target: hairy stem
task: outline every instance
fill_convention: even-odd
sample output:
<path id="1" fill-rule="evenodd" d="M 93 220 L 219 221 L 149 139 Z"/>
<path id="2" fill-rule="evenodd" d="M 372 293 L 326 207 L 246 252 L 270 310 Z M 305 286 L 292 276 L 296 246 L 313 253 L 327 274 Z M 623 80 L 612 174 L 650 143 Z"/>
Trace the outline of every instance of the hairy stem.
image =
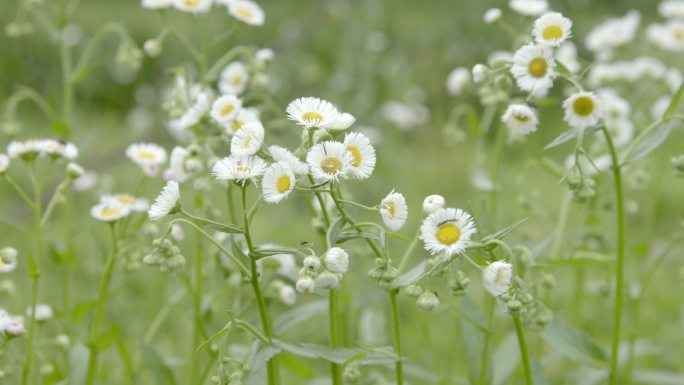
<path id="1" fill-rule="evenodd" d="M 513 320 L 514 322 L 522 359 L 525 376 L 525 385 L 533 385 L 533 378 L 530 361 L 526 340 L 522 323 L 519 316 L 513 316 Z"/>

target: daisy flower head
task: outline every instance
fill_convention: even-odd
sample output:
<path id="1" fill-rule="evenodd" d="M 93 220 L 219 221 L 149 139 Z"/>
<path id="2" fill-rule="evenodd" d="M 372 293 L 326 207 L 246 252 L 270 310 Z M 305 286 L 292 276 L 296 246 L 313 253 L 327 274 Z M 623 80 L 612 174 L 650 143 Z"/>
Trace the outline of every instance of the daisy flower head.
<path id="1" fill-rule="evenodd" d="M 20 158 L 27 161 L 35 159 L 39 154 L 38 140 L 34 139 L 30 139 L 25 141 L 13 141 L 8 144 L 7 150 L 7 154 L 11 159 Z"/>
<path id="2" fill-rule="evenodd" d="M 340 113 L 334 105 L 328 101 L 313 97 L 304 97 L 293 100 L 289 103 L 286 110 L 289 119 L 294 121 L 299 125 L 305 128 L 328 128 L 331 123 L 337 123 Z"/>
<path id="3" fill-rule="evenodd" d="M 23 317 L 19 316 L 14 316 L 10 315 L 2 309 L 0 309 L 0 332 L 10 336 L 16 337 L 26 333 L 26 329 L 24 323 Z"/>
<path id="4" fill-rule="evenodd" d="M 260 121 L 252 121 L 254 122 L 247 123 L 235 133 L 231 140 L 231 154 L 242 155 L 253 155 L 260 149 L 264 139 L 264 127 Z"/>
<path id="5" fill-rule="evenodd" d="M 212 0 L 173 0 L 173 4 L 175 8 L 179 10 L 184 12 L 195 13 L 204 13 L 208 12 L 212 4 Z"/>
<path id="6" fill-rule="evenodd" d="M 346 273 L 349 267 L 349 256 L 347 252 L 343 249 L 338 247 L 331 247 L 326 253 L 324 259 L 327 270 L 333 273 L 343 274 Z"/>
<path id="7" fill-rule="evenodd" d="M 443 208 L 445 204 L 445 198 L 440 195 L 430 195 L 425 198 L 423 202 L 423 210 L 426 214 L 430 214 L 435 211 Z"/>
<path id="8" fill-rule="evenodd" d="M 664 0 L 659 4 L 658 9 L 659 13 L 664 17 L 669 18 L 684 18 L 684 0 Z"/>
<path id="9" fill-rule="evenodd" d="M 522 15 L 527 16 L 537 16 L 541 15 L 547 11 L 549 7 L 547 0 L 509 0 L 509 7 L 516 12 Z"/>
<path id="10" fill-rule="evenodd" d="M 126 217 L 130 214 L 130 208 L 126 206 L 112 202 L 100 202 L 91 208 L 90 213 L 92 217 L 100 221 L 105 222 L 113 222 Z"/>
<path id="11" fill-rule="evenodd" d="M 35 321 L 43 322 L 53 318 L 54 313 L 50 305 L 44 304 L 35 304 Z M 33 309 L 30 305 L 26 310 L 26 315 L 30 318 L 33 312 Z"/>
<path id="12" fill-rule="evenodd" d="M 237 115 L 242 106 L 242 100 L 232 93 L 227 95 L 224 95 L 216 99 L 213 104 L 211 110 L 211 117 L 218 123 L 222 125 L 226 125 L 236 118 Z"/>
<path id="13" fill-rule="evenodd" d="M 528 135 L 536 131 L 539 121 L 535 110 L 529 106 L 524 104 L 513 104 L 508 106 L 507 110 L 502 117 L 502 120 L 511 132 L 518 135 Z"/>
<path id="14" fill-rule="evenodd" d="M 252 107 L 247 108 L 241 108 L 238 112 L 235 118 L 225 126 L 227 134 L 232 136 L 241 128 L 246 124 L 252 122 L 259 121 L 260 117 L 259 109 Z"/>
<path id="15" fill-rule="evenodd" d="M 356 122 L 356 118 L 350 113 L 343 112 L 338 114 L 336 118 L 331 121 L 326 128 L 333 131 L 344 131 L 350 127 Z"/>
<path id="16" fill-rule="evenodd" d="M 558 47 L 570 37 L 572 24 L 571 20 L 565 17 L 561 13 L 555 12 L 551 12 L 545 14 L 537 19 L 534 23 L 533 31 L 533 35 L 537 43 L 554 47 Z"/>
<path id="17" fill-rule="evenodd" d="M 376 155 L 375 150 L 366 136 L 360 133 L 355 132 L 345 135 L 344 142 L 343 142 L 346 148 L 352 155 L 352 161 L 348 171 L 349 176 L 354 179 L 365 179 L 371 176 L 376 163 Z"/>
<path id="18" fill-rule="evenodd" d="M 529 91 L 533 95 L 537 97 L 544 97 L 553 85 L 553 80 L 556 76 L 555 67 L 556 64 L 549 47 L 533 44 L 529 44 L 522 47 L 515 52 L 513 59 L 513 64 L 511 68 L 511 72 L 514 77 L 519 88 L 525 91 Z"/>
<path id="19" fill-rule="evenodd" d="M 470 71 L 466 68 L 462 67 L 458 67 L 450 72 L 447 78 L 446 84 L 447 90 L 451 95 L 457 96 L 462 94 L 466 86 L 471 82 L 471 78 Z"/>
<path id="20" fill-rule="evenodd" d="M 6 247 L 0 250 L 0 273 L 5 273 L 13 271 L 17 265 L 17 250 L 11 247 Z"/>
<path id="21" fill-rule="evenodd" d="M 442 208 L 431 213 L 423 222 L 420 229 L 420 237 L 424 242 L 424 248 L 434 256 L 443 252 L 447 258 L 451 258 L 455 254 L 462 253 L 468 245 L 470 239 L 476 230 L 475 224 L 470 214 L 460 209 L 450 208 Z"/>
<path id="22" fill-rule="evenodd" d="M 265 15 L 263 10 L 256 2 L 249 0 L 232 0 L 227 3 L 228 11 L 235 18 L 249 25 L 256 26 L 262 26 L 265 21 Z"/>
<path id="23" fill-rule="evenodd" d="M 266 170 L 262 179 L 262 186 L 264 198 L 265 201 L 271 203 L 278 203 L 289 195 L 294 188 L 296 181 L 294 173 L 289 164 L 284 161 L 279 161 L 270 165 Z"/>
<path id="24" fill-rule="evenodd" d="M 148 215 L 151 221 L 156 221 L 164 217 L 177 211 L 180 206 L 180 192 L 179 183 L 176 181 L 168 181 L 165 185 L 162 190 L 148 210 Z"/>
<path id="25" fill-rule="evenodd" d="M 190 156 L 190 153 L 185 147 L 175 146 L 171 152 L 169 160 L 169 168 L 165 172 L 163 177 L 167 180 L 175 180 L 182 183 L 189 179 L 191 175 L 185 165 L 186 161 Z"/>
<path id="26" fill-rule="evenodd" d="M 401 229 L 407 220 L 408 214 L 408 208 L 404 196 L 400 193 L 398 193 L 393 190 L 380 202 L 380 213 L 384 223 L 390 230 L 395 231 Z"/>
<path id="27" fill-rule="evenodd" d="M 303 162 L 289 150 L 285 148 L 278 146 L 273 145 L 268 148 L 268 152 L 271 156 L 275 162 L 283 161 L 287 163 L 295 174 L 304 175 L 309 173 L 309 166 Z"/>
<path id="28" fill-rule="evenodd" d="M 306 159 L 313 177 L 320 182 L 337 182 L 342 178 L 347 178 L 347 173 L 353 162 L 353 156 L 351 152 L 347 150 L 346 146 L 342 143 L 331 141 L 326 141 L 314 145 L 308 152 Z"/>
<path id="29" fill-rule="evenodd" d="M 9 156 L 5 154 L 0 154 L 0 175 L 4 174 L 7 170 L 9 168 L 10 162 L 11 161 Z"/>
<path id="30" fill-rule="evenodd" d="M 513 268 L 511 264 L 502 260 L 503 261 L 497 261 L 490 264 L 482 270 L 482 280 L 484 288 L 492 295 L 496 297 L 500 296 L 508 291 L 512 282 L 513 272 Z"/>
<path id="31" fill-rule="evenodd" d="M 108 203 L 116 205 L 116 204 L 128 207 L 131 211 L 140 212 L 147 211 L 149 204 L 147 200 L 143 198 L 137 198 L 130 194 L 106 194 L 101 197 L 101 203 Z"/>
<path id="32" fill-rule="evenodd" d="M 584 129 L 597 124 L 602 115 L 601 103 L 597 95 L 592 92 L 581 91 L 572 95 L 563 102 L 563 107 L 565 112 L 564 117 L 565 121 L 572 127 L 580 129 Z"/>
<path id="33" fill-rule="evenodd" d="M 140 166 L 145 174 L 149 176 L 156 176 L 161 165 L 166 162 L 167 157 L 166 150 L 157 144 L 151 143 L 133 143 L 126 150 L 126 156 L 139 166 Z"/>
<path id="34" fill-rule="evenodd" d="M 150 9 L 160 9 L 167 8 L 173 5 L 173 0 L 142 0 L 141 3 L 142 7 Z"/>
<path id="35" fill-rule="evenodd" d="M 250 180 L 254 180 L 263 174 L 267 166 L 266 162 L 257 156 L 249 155 L 241 155 L 231 154 L 230 156 L 219 161 L 214 166 L 212 172 L 216 179 L 223 180 L 229 180 L 239 182 L 244 186 L 245 183 Z"/>
<path id="36" fill-rule="evenodd" d="M 492 24 L 501 19 L 502 15 L 502 13 L 501 9 L 497 8 L 491 8 L 486 11 L 483 17 L 484 22 L 487 24 Z"/>
<path id="37" fill-rule="evenodd" d="M 245 89 L 250 78 L 246 67 L 242 62 L 236 61 L 235 62 L 229 63 L 221 72 L 218 85 L 219 89 L 222 94 L 241 94 Z"/>
<path id="38" fill-rule="evenodd" d="M 78 155 L 78 150 L 74 144 L 67 142 L 59 140 L 53 139 L 41 139 L 36 141 L 35 145 L 37 150 L 43 155 L 49 156 L 55 159 L 62 158 L 71 159 L 75 159 Z"/>

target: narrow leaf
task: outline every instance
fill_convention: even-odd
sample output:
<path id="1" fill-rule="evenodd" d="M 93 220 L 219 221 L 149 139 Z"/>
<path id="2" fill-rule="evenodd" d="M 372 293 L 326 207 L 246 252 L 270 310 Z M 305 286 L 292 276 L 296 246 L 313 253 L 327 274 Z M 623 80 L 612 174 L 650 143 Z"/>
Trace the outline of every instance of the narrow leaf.
<path id="1" fill-rule="evenodd" d="M 530 218 L 525 218 L 521 220 L 520 220 L 509 226 L 501 230 L 500 230 L 493 234 L 487 236 L 483 239 L 483 243 L 495 239 L 500 240 L 504 238 L 510 233 L 518 227 L 529 219 Z"/>
<path id="2" fill-rule="evenodd" d="M 558 321 L 553 321 L 547 325 L 542 335 L 545 341 L 560 353 L 569 358 L 581 364 L 592 366 L 605 366 L 607 359 L 607 353 L 590 336 Z"/>
<path id="3" fill-rule="evenodd" d="M 545 151 L 558 146 L 575 138 L 579 135 L 579 129 L 571 129 L 566 131 L 557 137 L 547 145 L 544 148 Z M 599 130 L 602 126 L 594 126 L 585 129 L 585 134 L 592 133 Z"/>
<path id="4" fill-rule="evenodd" d="M 668 118 L 675 112 L 679 105 L 681 99 L 684 94 L 684 82 L 682 82 L 679 87 L 677 91 L 674 95 L 663 117 Z"/>
<path id="5" fill-rule="evenodd" d="M 658 148 L 667 138 L 676 124 L 677 123 L 671 121 L 666 123 L 659 125 L 634 147 L 633 151 L 630 152 L 627 157 L 622 157 L 620 164 L 623 165 L 643 158 Z"/>

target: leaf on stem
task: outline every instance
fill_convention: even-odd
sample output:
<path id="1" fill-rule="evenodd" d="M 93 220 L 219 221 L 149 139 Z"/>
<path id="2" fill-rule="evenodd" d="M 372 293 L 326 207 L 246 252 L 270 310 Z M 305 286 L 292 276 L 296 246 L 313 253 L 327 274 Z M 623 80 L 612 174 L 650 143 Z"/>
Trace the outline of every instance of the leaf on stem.
<path id="1" fill-rule="evenodd" d="M 553 321 L 547 325 L 542 335 L 544 340 L 561 354 L 581 364 L 600 367 L 607 365 L 608 357 L 604 349 L 587 334 L 576 329 L 559 321 Z"/>

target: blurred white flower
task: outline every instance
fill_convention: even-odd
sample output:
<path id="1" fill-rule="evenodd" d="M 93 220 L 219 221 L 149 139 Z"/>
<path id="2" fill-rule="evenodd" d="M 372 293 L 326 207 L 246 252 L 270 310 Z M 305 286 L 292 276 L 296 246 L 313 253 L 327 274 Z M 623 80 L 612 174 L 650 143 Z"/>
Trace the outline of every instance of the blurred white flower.
<path id="1" fill-rule="evenodd" d="M 309 168 L 307 164 L 303 162 L 289 150 L 285 148 L 278 146 L 273 145 L 273 146 L 268 147 L 268 152 L 271 156 L 275 162 L 283 161 L 287 163 L 295 174 L 301 175 L 305 175 L 309 173 Z"/>
<path id="2" fill-rule="evenodd" d="M 167 8 L 173 5 L 173 0 L 142 0 L 141 5 L 142 3 L 142 7 L 150 9 L 158 9 Z"/>
<path id="3" fill-rule="evenodd" d="M 219 89 L 222 94 L 242 94 L 248 83 L 250 78 L 246 66 L 241 62 L 237 61 L 228 64 L 221 72 L 218 85 Z"/>
<path id="4" fill-rule="evenodd" d="M 684 18 L 684 0 L 662 0 L 658 7 L 658 10 L 663 17 L 670 18 Z"/>
<path id="5" fill-rule="evenodd" d="M 529 16 L 537 16 L 541 15 L 547 11 L 549 7 L 546 0 L 509 0 L 509 7 L 516 12 L 522 15 Z"/>
<path id="6" fill-rule="evenodd" d="M 469 84 L 471 80 L 470 72 L 467 68 L 459 67 L 451 71 L 447 78 L 446 84 L 448 92 L 453 95 L 457 96 L 462 94 L 465 87 Z"/>
<path id="7" fill-rule="evenodd" d="M 35 309 L 36 310 L 35 317 L 36 321 L 43 322 L 53 318 L 53 310 L 50 305 L 44 304 L 36 304 Z M 33 309 L 29 306 L 26 310 L 27 317 L 31 317 L 32 313 L 33 313 Z"/>
<path id="8" fill-rule="evenodd" d="M 482 271 L 482 280 L 484 288 L 492 295 L 497 297 L 507 292 L 510 287 L 513 275 L 513 270 L 512 265 L 504 261 L 496 261 L 485 267 Z"/>
<path id="9" fill-rule="evenodd" d="M 653 24 L 648 27 L 647 32 L 647 37 L 650 42 L 661 49 L 674 52 L 679 52 L 684 51 L 684 20 L 673 19 L 668 21 L 664 24 Z"/>
<path id="10" fill-rule="evenodd" d="M 232 0 L 227 2 L 228 10 L 231 15 L 237 19 L 249 25 L 260 26 L 264 24 L 265 20 L 265 15 L 263 9 L 258 4 L 253 1 L 247 0 Z"/>
<path id="11" fill-rule="evenodd" d="M 90 214 L 94 218 L 100 221 L 105 222 L 113 222 L 128 216 L 130 213 L 130 208 L 127 206 L 125 206 L 111 202 L 105 203 L 100 202 L 91 208 Z"/>
<path id="12" fill-rule="evenodd" d="M 204 13 L 208 12 L 212 4 L 213 0 L 173 0 L 173 4 L 175 8 L 181 11 L 192 13 Z"/>
<path id="13" fill-rule="evenodd" d="M 638 26 L 640 22 L 641 16 L 638 11 L 632 10 L 623 17 L 609 19 L 600 24 L 590 31 L 585 40 L 585 44 L 587 48 L 595 53 L 600 53 L 606 51 L 611 52 L 616 48 L 630 43 L 635 39 Z"/>
<path id="14" fill-rule="evenodd" d="M 7 247 L 0 249 L 0 273 L 5 273 L 13 271 L 17 266 L 17 250 L 11 247 Z"/>
<path id="15" fill-rule="evenodd" d="M 578 72 L 581 67 L 577 55 L 577 48 L 575 44 L 569 41 L 567 41 L 558 48 L 556 52 L 556 60 L 568 69 L 573 74 Z"/>
<path id="16" fill-rule="evenodd" d="M 391 231 L 396 231 L 402 228 L 406 221 L 408 216 L 408 206 L 404 197 L 401 193 L 394 192 L 393 190 L 380 202 L 380 213 L 384 223 Z"/>
<path id="17" fill-rule="evenodd" d="M 168 181 L 165 185 L 162 190 L 148 210 L 148 216 L 151 221 L 156 221 L 174 212 L 179 207 L 180 193 L 179 183 L 176 181 Z"/>
<path id="18" fill-rule="evenodd" d="M 157 144 L 151 143 L 135 143 L 130 145 L 126 150 L 126 156 L 139 166 L 140 166 L 144 173 L 149 176 L 156 176 L 158 173 L 161 165 L 165 164 L 167 157 L 166 150 Z"/>
<path id="19" fill-rule="evenodd" d="M 137 198 L 130 194 L 106 194 L 101 197 L 100 201 L 101 203 L 117 205 L 126 206 L 132 211 L 140 212 L 147 211 L 149 204 L 147 200 L 143 198 Z"/>
<path id="20" fill-rule="evenodd" d="M 259 110 L 255 108 L 241 108 L 238 112 L 236 118 L 230 122 L 225 126 L 227 135 L 233 135 L 241 128 L 246 124 L 252 122 L 259 121 L 260 115 Z"/>
<path id="21" fill-rule="evenodd" d="M 497 8 L 491 8 L 486 11 L 483 17 L 484 22 L 488 24 L 492 24 L 501 19 L 502 15 L 502 13 L 501 9 Z"/>
<path id="22" fill-rule="evenodd" d="M 212 106 L 210 116 L 217 122 L 222 125 L 226 125 L 236 118 L 239 111 L 242 107 L 242 100 L 235 95 L 230 94 L 228 95 L 223 95 L 215 100 Z"/>
<path id="23" fill-rule="evenodd" d="M 83 192 L 88 191 L 94 188 L 98 180 L 98 176 L 96 172 L 92 171 L 86 171 L 78 178 L 74 179 L 72 183 L 72 187 L 74 191 Z"/>
<path id="24" fill-rule="evenodd" d="M 232 136 L 230 144 L 231 154 L 240 155 L 254 155 L 260 148 L 263 143 L 265 134 L 263 124 L 259 121 L 254 121 L 245 124 Z"/>
<path id="25" fill-rule="evenodd" d="M 0 154 L 0 175 L 6 172 L 9 167 L 11 161 L 9 156 L 5 154 Z"/>

